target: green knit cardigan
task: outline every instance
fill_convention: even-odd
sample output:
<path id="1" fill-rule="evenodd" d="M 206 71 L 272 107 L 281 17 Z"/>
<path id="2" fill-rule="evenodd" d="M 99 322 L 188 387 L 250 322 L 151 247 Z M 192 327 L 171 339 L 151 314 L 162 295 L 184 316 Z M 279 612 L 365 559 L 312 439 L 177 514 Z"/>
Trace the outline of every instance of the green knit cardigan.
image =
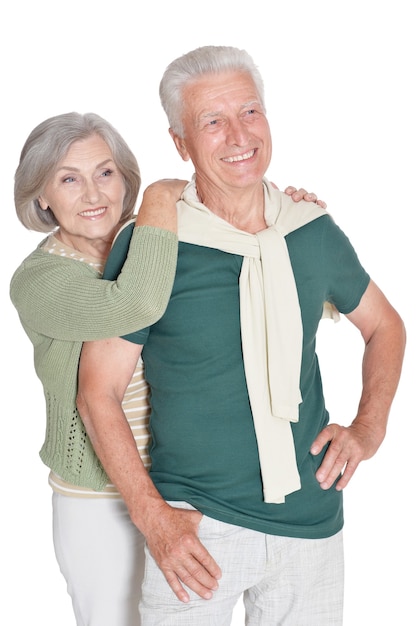
<path id="1" fill-rule="evenodd" d="M 46 405 L 46 433 L 40 456 L 44 463 L 68 483 L 101 491 L 108 482 L 108 478 L 99 460 L 95 454 L 76 407 L 77 375 L 82 342 L 123 335 L 155 323 L 163 314 L 168 303 L 175 274 L 178 245 L 178 237 L 169 231 L 147 226 L 134 228 L 127 259 L 117 281 L 99 280 L 99 274 L 87 264 L 70 258 L 57 256 L 41 249 L 43 242 L 21 264 L 11 279 L 10 297 L 19 314 L 22 325 L 33 345 L 35 370 L 43 386 Z"/>

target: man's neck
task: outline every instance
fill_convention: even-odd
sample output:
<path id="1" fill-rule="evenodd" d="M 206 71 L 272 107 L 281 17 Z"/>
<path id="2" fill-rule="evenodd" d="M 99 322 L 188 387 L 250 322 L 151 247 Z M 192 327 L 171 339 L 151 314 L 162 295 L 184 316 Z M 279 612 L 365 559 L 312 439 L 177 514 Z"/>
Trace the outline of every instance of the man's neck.
<path id="1" fill-rule="evenodd" d="M 255 233 L 266 228 L 264 216 L 264 194 L 262 182 L 255 186 L 247 188 L 220 189 L 216 187 L 210 187 L 203 185 L 199 185 L 197 180 L 197 193 L 200 201 L 217 216 L 228 222 L 238 229 L 251 233 Z"/>

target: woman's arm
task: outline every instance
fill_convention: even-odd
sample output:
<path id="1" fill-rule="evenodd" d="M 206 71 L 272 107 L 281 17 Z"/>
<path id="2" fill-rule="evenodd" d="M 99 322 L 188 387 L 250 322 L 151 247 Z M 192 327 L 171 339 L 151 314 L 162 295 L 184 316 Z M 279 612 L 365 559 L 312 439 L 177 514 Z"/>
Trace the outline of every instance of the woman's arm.
<path id="1" fill-rule="evenodd" d="M 179 197 L 186 181 L 172 181 L 164 180 L 149 186 L 145 191 L 132 237 L 126 241 L 126 250 L 119 252 L 124 271 L 114 281 L 98 280 L 94 272 L 80 262 L 39 253 L 34 257 L 25 261 L 15 273 L 11 282 L 10 295 L 24 325 L 37 332 L 53 338 L 71 341 L 92 340 L 125 334 L 154 323 L 161 317 L 167 305 L 175 274 L 178 243 L 176 232 L 176 201 Z"/>

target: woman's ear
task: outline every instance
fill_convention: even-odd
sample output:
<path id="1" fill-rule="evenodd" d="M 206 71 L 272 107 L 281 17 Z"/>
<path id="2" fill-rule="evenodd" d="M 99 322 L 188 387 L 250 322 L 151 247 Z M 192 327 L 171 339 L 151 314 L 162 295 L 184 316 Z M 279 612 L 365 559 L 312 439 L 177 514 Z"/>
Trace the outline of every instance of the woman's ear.
<path id="1" fill-rule="evenodd" d="M 46 211 L 47 210 L 50 208 L 48 203 L 46 202 L 42 196 L 39 196 L 38 199 L 39 204 L 41 209 Z"/>
<path id="2" fill-rule="evenodd" d="M 180 137 L 171 129 L 170 127 L 169 132 L 174 142 L 178 152 L 183 160 L 186 161 L 190 160 L 190 157 L 188 152 L 186 146 L 184 138 Z"/>

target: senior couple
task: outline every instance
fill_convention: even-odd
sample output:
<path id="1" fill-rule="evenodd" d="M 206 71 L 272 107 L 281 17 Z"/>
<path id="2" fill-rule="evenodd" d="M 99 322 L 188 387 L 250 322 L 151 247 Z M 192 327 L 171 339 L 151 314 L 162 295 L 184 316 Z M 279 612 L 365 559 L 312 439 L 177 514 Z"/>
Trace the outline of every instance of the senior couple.
<path id="1" fill-rule="evenodd" d="M 406 335 L 399 315 L 362 266 L 348 238 L 317 202 L 297 202 L 277 189 L 264 177 L 271 159 L 272 143 L 266 113 L 262 78 L 250 55 L 236 48 L 206 46 L 179 57 L 167 67 L 160 85 L 160 98 L 168 118 L 171 136 L 181 157 L 192 162 L 196 172 L 177 202 L 178 256 L 169 300 L 151 322 L 132 322 L 118 333 L 122 336 L 86 342 L 81 352 L 77 404 L 86 432 L 108 480 L 121 495 L 133 524 L 145 538 L 146 562 L 139 610 L 142 625 L 229 625 L 236 602 L 243 593 L 248 625 L 333 626 L 343 624 L 343 492 L 361 461 L 373 456 L 384 439 L 390 407 L 399 382 Z M 330 420 L 326 408 L 315 347 L 316 333 L 322 317 L 338 318 L 341 313 L 360 331 L 364 341 L 363 386 L 357 412 L 348 428 Z M 143 360 L 151 401 L 150 473 L 145 466 L 128 415 L 127 392 Z M 108 257 L 103 277 L 112 286 L 131 253 L 136 224 L 129 223 L 120 230 Z"/>

